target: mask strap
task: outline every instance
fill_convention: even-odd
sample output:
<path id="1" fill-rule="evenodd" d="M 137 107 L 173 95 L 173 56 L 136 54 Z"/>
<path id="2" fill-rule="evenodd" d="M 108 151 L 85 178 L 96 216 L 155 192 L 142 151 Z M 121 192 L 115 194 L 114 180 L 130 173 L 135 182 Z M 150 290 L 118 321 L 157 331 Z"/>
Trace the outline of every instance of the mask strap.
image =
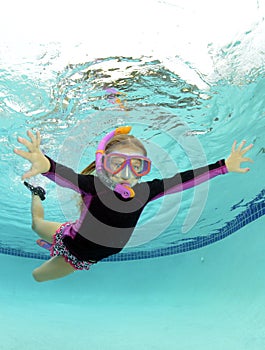
<path id="1" fill-rule="evenodd" d="M 104 181 L 106 177 L 103 167 L 102 158 L 105 153 L 105 149 L 108 142 L 115 136 L 119 134 L 128 134 L 131 130 L 132 126 L 123 126 L 117 128 L 106 135 L 100 142 L 97 149 L 96 154 L 96 171 L 99 177 L 100 178 L 106 183 L 107 182 L 107 186 L 109 181 Z M 120 184 L 115 184 L 115 186 L 109 186 L 112 188 L 114 187 L 114 191 L 115 191 L 122 195 L 123 198 L 132 198 L 135 196 L 135 192 L 128 186 Z"/>

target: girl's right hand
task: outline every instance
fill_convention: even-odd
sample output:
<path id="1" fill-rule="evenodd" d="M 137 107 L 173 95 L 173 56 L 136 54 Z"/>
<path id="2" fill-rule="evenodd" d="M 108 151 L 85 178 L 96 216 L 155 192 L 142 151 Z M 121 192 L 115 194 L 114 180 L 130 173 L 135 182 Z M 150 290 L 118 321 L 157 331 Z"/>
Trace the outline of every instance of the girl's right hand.
<path id="1" fill-rule="evenodd" d="M 42 173 L 48 172 L 50 168 L 50 163 L 49 161 L 40 150 L 40 140 L 41 140 L 39 131 L 36 132 L 36 137 L 31 131 L 27 131 L 27 134 L 31 140 L 32 141 L 28 141 L 28 140 L 21 137 L 18 137 L 18 142 L 24 145 L 28 150 L 29 151 L 18 150 L 20 149 L 14 149 L 14 152 L 18 155 L 25 159 L 29 160 L 32 164 L 31 169 L 22 176 L 22 180 L 26 179 L 39 174 Z"/>
<path id="2" fill-rule="evenodd" d="M 253 146 L 253 143 L 248 146 L 244 148 L 246 142 L 245 140 L 241 142 L 237 149 L 236 146 L 237 142 L 235 140 L 232 147 L 232 150 L 230 155 L 225 161 L 225 163 L 228 171 L 231 172 L 246 173 L 251 169 L 249 168 L 241 168 L 241 164 L 244 162 L 252 162 L 253 164 L 253 159 L 244 157 L 244 156 Z"/>

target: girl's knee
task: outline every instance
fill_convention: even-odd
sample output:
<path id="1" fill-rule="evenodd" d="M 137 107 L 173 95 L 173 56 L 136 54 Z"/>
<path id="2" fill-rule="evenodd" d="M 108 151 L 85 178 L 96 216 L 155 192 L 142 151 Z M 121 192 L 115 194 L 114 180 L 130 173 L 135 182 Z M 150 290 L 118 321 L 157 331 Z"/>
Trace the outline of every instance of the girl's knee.
<path id="1" fill-rule="evenodd" d="M 43 282 L 51 280 L 53 280 L 64 277 L 76 271 L 74 267 L 73 267 L 67 262 L 66 262 L 62 256 L 57 256 L 52 258 L 40 266 L 33 270 L 32 275 L 35 281 L 38 282 Z"/>
<path id="2" fill-rule="evenodd" d="M 35 223 L 33 221 L 31 227 L 34 232 L 37 232 L 37 228 Z"/>
<path id="3" fill-rule="evenodd" d="M 32 218 L 32 224 L 31 226 L 33 231 L 37 233 L 38 233 L 39 229 L 41 224 L 39 219 L 35 218 Z"/>
<path id="4" fill-rule="evenodd" d="M 38 282 L 42 282 L 42 280 L 39 275 L 37 271 L 35 269 L 32 273 L 32 275 L 35 281 Z"/>
<path id="5" fill-rule="evenodd" d="M 33 231 L 40 235 L 42 234 L 45 229 L 45 221 L 42 219 L 37 217 L 33 217 L 32 220 L 32 224 L 31 226 Z"/>
<path id="6" fill-rule="evenodd" d="M 32 275 L 35 281 L 38 282 L 44 282 L 45 280 L 38 271 L 38 269 L 34 269 L 36 270 L 33 270 Z"/>

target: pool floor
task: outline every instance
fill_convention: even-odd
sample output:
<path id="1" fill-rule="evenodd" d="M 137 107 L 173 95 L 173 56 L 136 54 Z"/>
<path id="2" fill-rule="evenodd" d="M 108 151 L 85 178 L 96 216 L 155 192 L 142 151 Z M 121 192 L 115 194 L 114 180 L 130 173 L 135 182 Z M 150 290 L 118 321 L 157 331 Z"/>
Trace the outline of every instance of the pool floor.
<path id="1" fill-rule="evenodd" d="M 265 243 L 264 228 L 264 216 L 229 237 L 210 246 L 184 254 L 150 260 L 142 260 L 120 263 L 100 263 L 88 272 L 78 272 L 64 279 L 39 284 L 33 281 L 30 271 L 42 261 L 9 256 L 0 255 L 2 265 L 0 298 L 1 308 L 0 318 L 1 326 L 1 350 L 19 349 L 24 350 L 64 349 L 95 350 L 177 350 L 263 350 L 265 346 L 265 281 L 264 277 L 265 263 L 264 249 Z"/>

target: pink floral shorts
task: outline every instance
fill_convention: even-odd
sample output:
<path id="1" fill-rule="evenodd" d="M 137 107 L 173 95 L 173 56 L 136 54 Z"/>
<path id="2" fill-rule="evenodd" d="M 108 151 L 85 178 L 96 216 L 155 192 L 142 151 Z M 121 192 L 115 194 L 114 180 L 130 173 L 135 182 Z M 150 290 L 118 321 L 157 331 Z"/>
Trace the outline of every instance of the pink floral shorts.
<path id="1" fill-rule="evenodd" d="M 76 270 L 89 270 L 92 264 L 94 263 L 86 261 L 82 261 L 78 259 L 73 255 L 70 252 L 65 246 L 62 240 L 64 228 L 71 224 L 69 223 L 65 223 L 60 226 L 60 227 L 56 232 L 53 237 L 53 243 L 50 252 L 51 257 L 58 256 L 63 256 L 66 262 L 70 263 Z"/>

